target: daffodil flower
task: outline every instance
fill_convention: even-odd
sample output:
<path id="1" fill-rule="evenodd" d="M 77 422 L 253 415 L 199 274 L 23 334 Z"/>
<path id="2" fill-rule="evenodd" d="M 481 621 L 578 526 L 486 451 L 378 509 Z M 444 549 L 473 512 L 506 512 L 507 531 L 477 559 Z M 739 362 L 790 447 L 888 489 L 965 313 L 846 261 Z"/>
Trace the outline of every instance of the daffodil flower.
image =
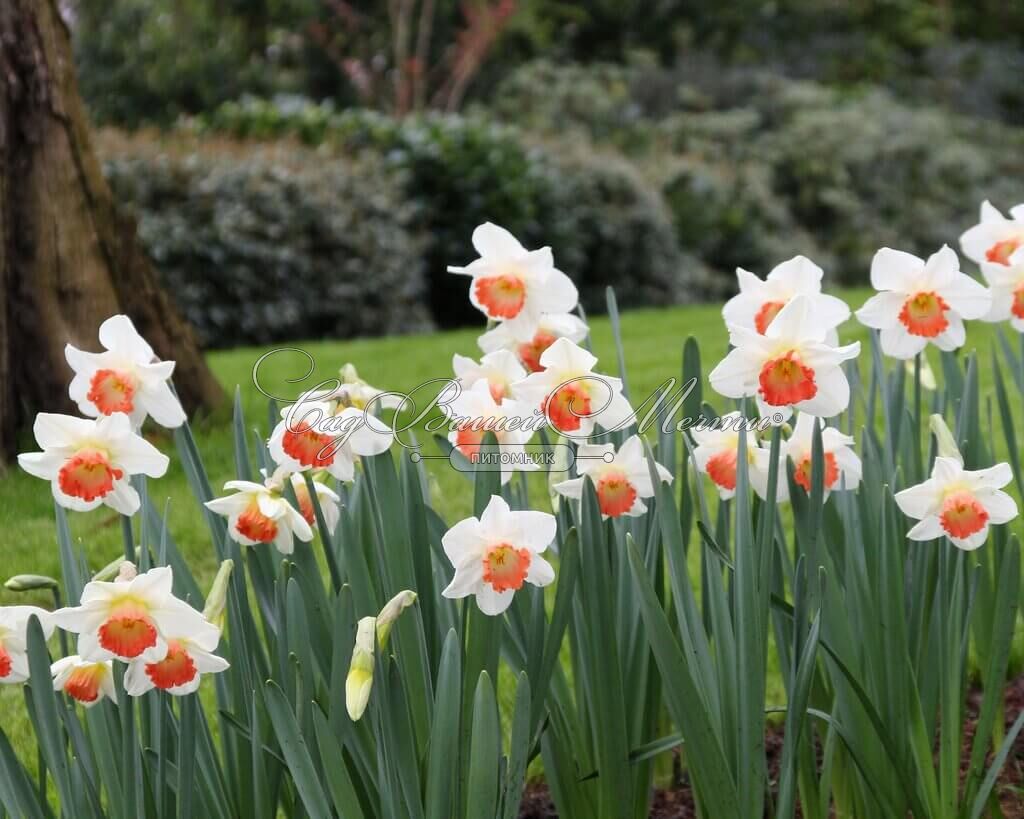
<path id="1" fill-rule="evenodd" d="M 970 259 L 980 265 L 986 263 L 1008 265 L 1013 254 L 1024 245 L 1024 204 L 1019 204 L 1010 209 L 1010 218 L 1006 217 L 989 202 L 985 200 L 980 207 L 980 222 L 963 233 L 960 242 L 963 253 Z"/>
<path id="2" fill-rule="evenodd" d="M 748 328 L 729 326 L 730 342 L 734 348 L 709 374 L 710 385 L 722 395 L 731 398 L 755 397 L 760 415 L 774 423 L 784 422 L 794 409 L 822 417 L 831 417 L 845 410 L 849 403 L 850 387 L 841 362 L 857 357 L 860 350 L 859 341 L 839 348 L 826 342 L 830 327 L 812 309 L 812 303 L 804 296 L 796 296 L 782 309 L 762 334 Z"/>
<path id="3" fill-rule="evenodd" d="M 1008 321 L 1014 330 L 1024 333 L 1024 245 L 1010 255 L 1005 263 L 982 261 L 981 266 L 982 273 L 991 290 L 992 296 L 992 307 L 984 319 L 990 322 Z"/>
<path id="4" fill-rule="evenodd" d="M 737 410 L 721 416 L 713 422 L 705 426 L 695 426 L 690 431 L 697 445 L 694 449 L 693 454 L 696 469 L 710 478 L 722 499 L 732 499 L 736 494 L 739 441 L 741 436 L 746 437 L 746 453 L 749 483 L 759 497 L 766 500 L 771 457 L 769 449 L 761 446 L 748 427 L 748 423 Z M 777 501 L 783 501 L 789 496 L 785 478 L 782 474 L 777 481 Z"/>
<path id="5" fill-rule="evenodd" d="M 599 507 L 603 518 L 642 515 L 647 509 L 644 499 L 655 496 L 655 487 L 651 479 L 650 470 L 641 438 L 635 434 L 625 441 L 617 452 L 614 444 L 581 444 L 576 453 L 577 471 L 581 477 L 556 483 L 553 487 L 560 495 L 577 500 L 582 497 L 585 480 L 588 476 L 595 486 Z M 672 483 L 673 476 L 663 465 L 655 463 L 655 468 L 660 481 Z"/>
<path id="6" fill-rule="evenodd" d="M 463 390 L 469 390 L 478 382 L 482 380 L 487 383 L 495 402 L 500 403 L 506 398 L 514 398 L 513 385 L 526 377 L 527 372 L 514 354 L 508 350 L 497 350 L 482 357 L 479 363 L 468 357 L 454 354 L 452 364 L 456 378 Z"/>
<path id="7" fill-rule="evenodd" d="M 622 393 L 622 383 L 620 379 L 594 372 L 597 358 L 566 338 L 559 338 L 541 356 L 542 371 L 533 373 L 514 386 L 517 395 L 524 403 L 542 410 L 551 426 L 568 437 L 576 439 L 589 437 L 598 422 L 607 430 L 616 430 L 630 423 L 635 411 Z"/>
<path id="8" fill-rule="evenodd" d="M 529 441 L 537 427 L 543 424 L 543 419 L 534 417 L 532 408 L 523 403 L 509 399 L 497 403 L 487 383 L 479 380 L 474 387 L 460 394 L 448 406 L 453 428 L 447 438 L 472 463 L 478 459 L 482 444 L 488 432 L 493 433 L 502 455 L 500 462 L 501 480 L 503 484 L 509 481 L 514 471 L 535 471 L 540 467 L 537 463 L 525 457 L 524 445 Z"/>
<path id="9" fill-rule="evenodd" d="M 128 665 L 123 683 L 128 696 L 139 697 L 154 689 L 162 690 L 174 696 L 183 696 L 197 691 L 203 674 L 224 672 L 229 666 L 228 662 L 214 653 L 220 640 L 221 630 L 201 616 L 192 625 L 188 633 L 172 632 L 166 635 L 167 652 L 163 659 L 155 662 L 139 658 Z"/>
<path id="10" fill-rule="evenodd" d="M 442 592 L 443 596 L 456 599 L 474 595 L 479 609 L 487 615 L 499 615 L 508 608 L 516 591 L 526 582 L 542 587 L 550 584 L 555 578 L 553 567 L 540 555 L 555 538 L 556 522 L 553 515 L 535 511 L 511 511 L 508 505 L 500 496 L 493 495 L 480 518 L 473 517 L 462 520 L 447 531 L 441 540 L 445 553 L 455 568 L 455 574 L 450 584 Z"/>
<path id="11" fill-rule="evenodd" d="M 520 341 L 509 330 L 505 323 L 499 323 L 478 338 L 478 345 L 484 353 L 490 353 L 500 350 L 512 351 L 528 372 L 539 372 L 544 368 L 539 361 L 543 353 L 558 339 L 564 337 L 575 343 L 582 342 L 588 332 L 588 326 L 578 317 L 570 313 L 544 314 L 540 316 L 528 340 Z"/>
<path id="12" fill-rule="evenodd" d="M 117 704 L 117 697 L 113 674 L 112 663 L 108 661 L 86 661 L 76 654 L 54 662 L 51 667 L 54 690 L 64 693 L 87 708 L 91 708 L 106 698 Z"/>
<path id="13" fill-rule="evenodd" d="M 329 533 L 333 534 L 340 519 L 341 500 L 339 495 L 320 478 L 327 473 L 313 473 L 312 478 L 313 489 L 322 512 L 325 524 Z M 315 509 L 304 475 L 304 473 L 291 473 L 289 478 L 303 517 L 311 527 L 316 524 Z"/>
<path id="14" fill-rule="evenodd" d="M 0 606 L 0 684 L 12 684 L 24 682 L 29 676 L 29 669 L 27 651 L 27 628 L 31 617 L 36 616 L 42 626 L 44 637 L 48 639 L 53 631 L 54 625 L 47 611 L 33 606 Z"/>
<path id="15" fill-rule="evenodd" d="M 941 350 L 950 351 L 961 347 L 966 339 L 964 320 L 979 319 L 990 313 L 992 295 L 984 286 L 960 271 L 957 255 L 949 246 L 945 246 L 925 261 L 906 252 L 883 248 L 876 253 L 871 266 L 871 284 L 878 291 L 856 313 L 858 320 L 866 326 L 880 330 L 880 343 L 884 354 L 899 359 L 909 359 L 923 351 L 930 341 Z"/>
<path id="16" fill-rule="evenodd" d="M 201 614 L 173 595 L 173 574 L 170 567 L 157 567 L 133 577 L 134 567 L 126 562 L 122 567 L 121 578 L 112 582 L 90 581 L 84 588 L 79 606 L 61 608 L 51 615 L 54 624 L 67 631 L 78 634 L 78 653 L 83 661 L 100 662 L 115 658 L 125 661 L 140 659 L 149 662 L 161 662 L 168 654 L 167 635 L 189 634 L 200 628 L 203 621 Z"/>
<path id="17" fill-rule="evenodd" d="M 973 471 L 965 470 L 957 457 L 940 456 L 935 459 L 931 477 L 922 483 L 899 492 L 895 496 L 896 503 L 906 516 L 920 521 L 906 534 L 910 540 L 925 541 L 946 536 L 958 549 L 971 550 L 979 548 L 987 539 L 990 525 L 1008 523 L 1018 515 L 1016 502 L 1001 489 L 1012 481 L 1012 470 L 1006 462 L 987 469 Z"/>
<path id="18" fill-rule="evenodd" d="M 821 428 L 824 469 L 823 484 L 824 495 L 826 499 L 832 490 L 853 490 L 859 485 L 862 474 L 862 463 L 852 448 L 855 442 L 853 438 L 842 433 L 836 428 L 826 426 L 824 420 L 802 412 L 798 417 L 791 435 L 782 445 L 781 454 L 794 462 L 794 481 L 809 494 L 812 486 L 812 455 L 814 426 L 817 422 Z"/>
<path id="19" fill-rule="evenodd" d="M 554 267 L 553 256 L 549 247 L 528 252 L 507 230 L 486 222 L 474 230 L 472 242 L 480 257 L 466 266 L 450 266 L 447 271 L 472 277 L 469 293 L 471 303 L 490 319 L 503 322 L 508 332 L 521 343 L 533 340 L 539 318 L 546 313 L 568 313 L 577 306 L 578 291 L 568 276 Z"/>
<path id="20" fill-rule="evenodd" d="M 60 414 L 38 413 L 33 429 L 36 442 L 44 451 L 18 455 L 18 464 L 29 474 L 50 481 L 53 496 L 60 505 L 76 511 L 87 511 L 105 505 L 124 515 L 132 515 L 140 508 L 140 498 L 127 479 L 134 474 L 144 474 L 154 478 L 163 476 L 170 460 L 152 445 L 134 432 L 127 414 L 119 413 L 95 419 L 83 419 Z"/>
<path id="21" fill-rule="evenodd" d="M 823 270 L 805 256 L 796 256 L 778 265 L 762 280 L 752 273 L 741 268 L 736 269 L 739 292 L 726 303 L 722 311 L 726 324 L 754 330 L 763 336 L 776 315 L 796 296 L 803 296 L 808 300 L 811 310 L 830 331 L 830 342 L 834 347 L 839 342 L 834 329 L 850 317 L 850 309 L 842 299 L 821 293 Z"/>
<path id="22" fill-rule="evenodd" d="M 290 555 L 294 550 L 294 537 L 306 543 L 313 539 L 313 531 L 303 512 L 294 508 L 282 494 L 280 485 L 270 481 L 262 484 L 249 481 L 234 480 L 224 483 L 224 490 L 233 490 L 234 494 L 206 501 L 205 506 L 213 512 L 228 518 L 228 526 L 231 537 L 240 544 L 246 546 L 272 543 L 281 554 Z"/>
<path id="23" fill-rule="evenodd" d="M 385 409 L 396 409 L 404 402 L 400 395 L 387 392 L 369 384 L 359 376 L 355 366 L 351 363 L 347 363 L 340 368 L 338 388 L 324 395 L 320 400 L 331 400 L 337 402 L 339 408 L 352 407 L 362 410 L 370 406 Z"/>
<path id="24" fill-rule="evenodd" d="M 373 456 L 386 451 L 394 440 L 392 429 L 372 414 L 356 407 L 346 407 L 336 411 L 330 402 L 302 400 L 297 404 L 282 410 L 282 420 L 275 428 L 268 443 L 268 449 L 275 462 L 289 472 L 298 472 L 309 469 L 325 470 L 340 481 L 349 482 L 354 479 L 356 462 L 363 456 Z"/>
<path id="25" fill-rule="evenodd" d="M 175 367 L 175 361 L 158 361 L 150 345 L 144 340 L 126 315 L 115 315 L 104 321 L 99 328 L 99 340 L 105 350 L 99 353 L 88 353 L 68 344 L 65 349 L 65 358 L 75 374 L 69 388 L 69 394 L 84 415 L 93 417 L 124 413 L 130 417 L 134 427 L 139 428 L 148 415 L 165 428 L 179 427 L 186 419 L 185 413 L 170 387 L 169 382 Z"/>

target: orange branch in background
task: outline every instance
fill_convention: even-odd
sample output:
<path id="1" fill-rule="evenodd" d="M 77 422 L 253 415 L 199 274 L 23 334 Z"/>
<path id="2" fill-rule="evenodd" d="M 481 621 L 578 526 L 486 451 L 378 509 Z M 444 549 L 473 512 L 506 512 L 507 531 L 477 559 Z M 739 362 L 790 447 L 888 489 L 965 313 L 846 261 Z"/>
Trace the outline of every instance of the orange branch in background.
<path id="1" fill-rule="evenodd" d="M 378 67 L 381 55 L 366 52 L 367 38 L 359 36 L 367 20 L 343 0 L 326 0 L 326 6 L 332 17 L 331 21 L 311 23 L 307 28 L 307 35 L 328 57 L 352 86 L 363 104 L 386 109 L 399 116 L 424 109 L 427 104 L 449 111 L 459 110 L 469 87 L 517 10 L 517 0 L 467 0 L 459 6 L 464 22 L 455 35 L 453 44 L 436 56 L 431 55 L 437 10 L 436 0 L 390 0 L 387 7 L 390 27 L 391 59 L 387 67 Z M 377 82 L 389 76 L 391 81 Z"/>

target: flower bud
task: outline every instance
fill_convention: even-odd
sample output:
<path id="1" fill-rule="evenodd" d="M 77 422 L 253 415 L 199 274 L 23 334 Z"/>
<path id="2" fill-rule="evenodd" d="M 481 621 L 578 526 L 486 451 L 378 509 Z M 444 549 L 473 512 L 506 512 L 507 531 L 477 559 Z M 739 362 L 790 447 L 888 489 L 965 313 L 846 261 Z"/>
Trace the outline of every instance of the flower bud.
<path id="1" fill-rule="evenodd" d="M 120 564 L 115 582 L 129 582 L 135 579 L 138 575 L 138 570 L 136 566 L 133 562 L 124 559 Z"/>
<path id="2" fill-rule="evenodd" d="M 934 391 L 938 388 L 934 372 L 931 368 L 926 357 L 923 355 L 920 356 L 920 383 L 922 388 L 928 391 Z M 916 367 L 914 358 L 905 361 L 905 369 L 907 373 L 911 378 L 915 377 Z"/>
<path id="3" fill-rule="evenodd" d="M 340 368 L 340 379 L 343 384 L 356 384 L 361 383 L 356 367 L 350 361 Z"/>
<path id="4" fill-rule="evenodd" d="M 384 607 L 376 619 L 376 633 L 379 644 L 382 649 L 386 647 L 391 627 L 399 615 L 416 601 L 418 595 L 410 590 L 403 590 L 393 597 Z"/>
<path id="5" fill-rule="evenodd" d="M 349 671 L 346 681 L 346 708 L 351 719 L 356 722 L 361 718 L 366 708 L 372 687 L 374 667 L 374 648 L 376 617 L 364 617 L 358 622 L 356 639 Z"/>
<path id="6" fill-rule="evenodd" d="M 124 557 L 119 556 L 104 567 L 91 578 L 94 581 L 108 582 L 116 579 L 121 566 L 125 561 Z M 137 561 L 141 554 L 141 548 L 136 547 L 135 555 Z"/>
<path id="7" fill-rule="evenodd" d="M 233 570 L 234 562 L 229 559 L 222 562 L 207 596 L 203 615 L 208 622 L 221 627 L 225 608 L 228 585 Z"/>
<path id="8" fill-rule="evenodd" d="M 14 592 L 26 592 L 38 590 L 55 590 L 59 588 L 58 581 L 51 577 L 40 575 L 26 574 L 22 574 L 11 577 L 5 584 L 5 588 Z"/>
<path id="9" fill-rule="evenodd" d="M 930 415 L 930 426 L 932 433 L 936 436 L 938 456 L 955 459 L 962 465 L 963 459 L 953 435 L 942 416 L 937 414 Z"/>

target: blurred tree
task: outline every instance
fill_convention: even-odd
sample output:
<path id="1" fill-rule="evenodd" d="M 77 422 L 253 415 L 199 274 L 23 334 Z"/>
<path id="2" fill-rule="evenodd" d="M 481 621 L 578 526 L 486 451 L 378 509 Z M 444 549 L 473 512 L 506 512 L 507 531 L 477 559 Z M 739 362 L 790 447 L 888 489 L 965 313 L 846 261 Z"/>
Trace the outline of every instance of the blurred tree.
<path id="1" fill-rule="evenodd" d="M 98 325 L 109 315 L 127 313 L 162 358 L 177 360 L 174 382 L 187 408 L 212 407 L 223 398 L 222 390 L 207 367 L 192 332 L 159 285 L 153 268 L 137 242 L 134 222 L 118 212 L 91 145 L 70 52 L 69 34 L 54 0 L 4 0 L 0 5 L 0 394 L 0 462 L 15 451 L 17 431 L 39 410 L 75 411 L 66 392 L 71 373 L 63 354 L 67 341 L 85 349 L 96 349 Z"/>
<path id="2" fill-rule="evenodd" d="M 459 110 L 469 87 L 493 51 L 498 40 L 517 11 L 520 0 L 465 0 L 455 3 L 432 0 L 390 0 L 386 4 L 325 0 L 322 10 L 307 26 L 308 35 L 334 63 L 363 105 L 389 111 L 399 116 L 429 107 L 452 111 Z"/>
<path id="3" fill-rule="evenodd" d="M 201 113 L 246 94 L 268 97 L 283 93 L 400 111 L 427 106 L 457 108 L 468 91 L 484 100 L 509 70 L 532 58 L 580 62 L 630 62 L 635 54 L 652 55 L 661 65 L 672 65 L 692 51 L 715 52 L 723 62 L 767 63 L 782 71 L 847 84 L 877 80 L 891 85 L 928 71 L 939 77 L 946 71 L 925 61 L 926 51 L 968 40 L 1019 50 L 1024 40 L 1024 2 L 1014 0 L 639 0 L 298 0 L 61 0 L 70 13 L 83 94 L 95 119 L 132 126 L 152 122 L 167 125 L 180 115 Z"/>
<path id="4" fill-rule="evenodd" d="M 75 0 L 71 21 L 83 95 L 95 120 L 135 126 L 145 122 L 169 123 L 182 114 L 207 110 L 244 92 L 263 93 L 270 90 L 265 54 L 268 25 L 265 0 L 246 4 L 245 10 L 237 0 L 117 0 Z"/>

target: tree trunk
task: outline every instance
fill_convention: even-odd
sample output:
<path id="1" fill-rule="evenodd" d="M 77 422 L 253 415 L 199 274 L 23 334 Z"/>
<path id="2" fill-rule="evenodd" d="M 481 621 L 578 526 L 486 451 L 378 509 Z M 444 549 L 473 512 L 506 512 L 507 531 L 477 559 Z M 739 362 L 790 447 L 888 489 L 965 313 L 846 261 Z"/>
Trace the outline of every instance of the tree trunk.
<path id="1" fill-rule="evenodd" d="M 85 350 L 98 351 L 97 329 L 104 319 L 120 312 L 128 315 L 161 358 L 177 360 L 173 382 L 187 410 L 212 407 L 223 399 L 223 392 L 206 365 L 192 331 L 159 284 L 156 273 L 137 240 L 134 221 L 117 210 L 90 141 L 84 107 L 79 96 L 68 31 L 53 0 L 0 0 L 0 464 L 14 452 L 16 433 L 40 410 L 77 412 L 66 391 L 72 374 L 63 355 L 67 341 Z"/>

